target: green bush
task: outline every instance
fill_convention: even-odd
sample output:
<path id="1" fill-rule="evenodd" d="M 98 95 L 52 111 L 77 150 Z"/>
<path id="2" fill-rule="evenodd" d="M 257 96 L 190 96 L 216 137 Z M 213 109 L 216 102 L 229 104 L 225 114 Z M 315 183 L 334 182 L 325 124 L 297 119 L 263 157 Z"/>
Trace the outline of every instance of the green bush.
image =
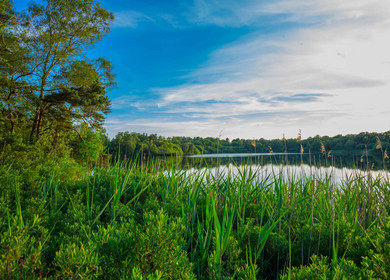
<path id="1" fill-rule="evenodd" d="M 390 279 L 390 216 L 384 219 L 383 229 L 377 228 L 376 232 L 376 236 L 371 240 L 374 244 L 375 250 L 370 249 L 366 257 L 363 257 L 363 266 L 370 270 L 374 272 L 374 275 L 380 279 Z"/>
<path id="2" fill-rule="evenodd" d="M 46 229 L 41 226 L 41 220 L 38 216 L 34 216 L 31 220 L 23 221 L 22 216 L 8 218 L 9 220 L 8 227 L 1 227 L 2 231 L 0 234 L 0 279 L 20 279 L 41 278 L 46 272 L 45 264 L 42 260 L 42 255 L 45 247 L 44 246 L 48 233 Z"/>
<path id="3" fill-rule="evenodd" d="M 100 261 L 100 266 L 102 270 L 102 278 L 109 279 L 196 279 L 192 271 L 192 266 L 183 247 L 185 243 L 183 238 L 185 229 L 180 219 L 170 219 L 166 213 L 161 210 L 156 213 L 152 212 L 148 212 L 143 215 L 143 222 L 135 222 L 134 218 L 129 216 L 121 219 L 113 224 L 106 227 L 99 227 L 97 231 L 93 234 L 93 238 L 98 245 L 98 249 Z"/>
<path id="4" fill-rule="evenodd" d="M 311 264 L 308 266 L 293 267 L 289 276 L 289 272 L 284 273 L 280 278 L 280 280 L 294 279 L 298 280 L 325 279 L 346 279 L 350 280 L 355 279 L 375 279 L 372 272 L 364 268 L 358 268 L 353 261 L 345 260 L 341 260 L 335 268 L 328 264 L 328 258 L 323 256 L 318 256 L 314 255 L 311 259 Z"/>
<path id="5" fill-rule="evenodd" d="M 76 245 L 75 243 L 61 244 L 60 249 L 56 254 L 54 261 L 55 270 L 55 274 L 56 278 L 65 279 L 86 279 L 97 278 L 101 275 L 100 262 L 98 254 L 96 249 L 96 245 L 91 242 Z"/>
<path id="6" fill-rule="evenodd" d="M 137 245 L 137 241 L 134 236 L 135 226 L 134 220 L 128 220 L 126 222 L 118 223 L 106 227 L 99 226 L 97 230 L 93 234 L 93 238 L 98 245 L 97 250 L 99 254 L 100 262 L 100 266 L 102 270 L 102 279 L 130 279 L 132 274 L 131 267 L 136 264 L 132 263 L 129 257 L 134 253 L 134 249 Z"/>
<path id="7" fill-rule="evenodd" d="M 141 270 L 140 271 L 139 267 L 135 267 L 134 269 L 133 267 L 131 278 L 133 280 L 158 280 L 162 279 L 162 274 L 157 270 L 152 274 L 150 274 L 145 277 L 143 276 Z"/>
<path id="8" fill-rule="evenodd" d="M 185 244 L 183 236 L 184 236 L 185 227 L 182 223 L 181 219 L 175 219 L 170 221 L 167 215 L 162 210 L 155 214 L 151 212 L 144 214 L 144 222 L 143 226 L 137 226 L 135 236 L 137 243 L 134 249 L 134 254 L 129 256 L 134 264 L 138 266 L 143 275 L 149 275 L 158 270 L 162 274 L 161 279 L 196 279 L 192 271 L 192 266 L 188 259 L 186 252 L 182 246 Z"/>
<path id="9" fill-rule="evenodd" d="M 226 251 L 222 257 L 221 264 L 221 273 L 222 277 L 227 279 L 228 277 L 237 273 L 244 274 L 249 273 L 248 268 L 245 267 L 245 262 L 243 257 L 242 259 L 242 251 L 240 247 L 239 248 L 239 243 L 233 236 L 229 236 L 228 238 Z M 209 263 L 209 278 L 213 279 L 217 278 L 218 272 L 217 263 L 218 261 L 216 257 L 216 253 L 215 251 L 210 254 L 208 261 Z"/>

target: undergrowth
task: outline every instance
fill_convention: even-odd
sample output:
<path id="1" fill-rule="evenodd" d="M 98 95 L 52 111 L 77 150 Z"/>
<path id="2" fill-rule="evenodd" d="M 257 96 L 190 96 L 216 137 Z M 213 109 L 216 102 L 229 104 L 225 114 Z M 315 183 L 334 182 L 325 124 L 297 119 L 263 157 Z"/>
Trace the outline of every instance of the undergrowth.
<path id="1" fill-rule="evenodd" d="M 69 167 L 54 166 L 46 176 L 35 177 L 32 187 L 30 173 L 34 173 L 33 169 L 17 170 L 8 165 L 0 165 L 0 279 L 298 279 L 390 279 L 390 183 L 383 178 L 361 177 L 357 176 L 346 179 L 341 185 L 336 185 L 331 178 L 322 179 L 311 176 L 285 178 L 274 173 L 260 175 L 261 169 L 241 168 L 235 173 L 220 173 L 218 169 L 180 170 L 173 164 L 165 166 L 160 162 L 139 163 L 135 160 L 114 164 L 107 167 L 95 167 L 93 171 L 79 170 L 68 179 L 64 175 Z"/>

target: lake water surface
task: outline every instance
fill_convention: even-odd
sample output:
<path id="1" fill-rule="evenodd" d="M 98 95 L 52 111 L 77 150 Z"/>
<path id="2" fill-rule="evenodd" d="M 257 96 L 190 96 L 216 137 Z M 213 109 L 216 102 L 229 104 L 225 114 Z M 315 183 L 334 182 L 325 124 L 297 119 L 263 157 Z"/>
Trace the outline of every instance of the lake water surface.
<path id="1" fill-rule="evenodd" d="M 333 155 L 329 157 L 322 154 L 273 153 L 259 153 L 245 154 L 241 153 L 239 154 L 210 154 L 186 156 L 181 159 L 181 169 L 191 173 L 201 172 L 205 171 L 213 173 L 228 174 L 235 176 L 242 174 L 245 169 L 249 169 L 257 175 L 260 181 L 269 177 L 282 176 L 287 180 L 292 178 L 299 179 L 313 177 L 320 179 L 327 179 L 339 186 L 344 181 L 351 178 L 374 178 L 390 179 L 390 174 L 387 170 L 386 162 L 369 155 L 365 156 L 337 156 Z"/>

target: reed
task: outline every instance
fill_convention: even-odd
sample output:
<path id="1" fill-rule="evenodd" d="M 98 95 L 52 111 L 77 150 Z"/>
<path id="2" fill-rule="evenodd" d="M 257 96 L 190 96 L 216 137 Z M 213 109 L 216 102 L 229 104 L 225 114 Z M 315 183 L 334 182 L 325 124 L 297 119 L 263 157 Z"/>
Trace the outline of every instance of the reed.
<path id="1" fill-rule="evenodd" d="M 276 279 L 280 277 L 294 278 L 298 267 L 309 267 L 311 260 L 319 260 L 314 255 L 325 256 L 331 271 L 335 273 L 346 261 L 355 263 L 362 272 L 365 268 L 363 256 L 369 257 L 371 252 L 381 253 L 380 246 L 376 245 L 389 218 L 390 208 L 390 183 L 386 176 L 375 177 L 358 173 L 345 178 L 341 184 L 336 184 L 331 174 L 320 177 L 315 174 L 280 173 L 250 164 L 243 166 L 232 165 L 228 168 L 194 168 L 183 170 L 173 161 L 164 164 L 159 161 L 134 159 L 123 162 L 117 161 L 106 168 L 96 166 L 92 173 L 87 173 L 75 182 L 58 180 L 55 170 L 35 191 L 44 205 L 40 208 L 47 222 L 47 231 L 51 233 L 45 236 L 45 245 L 42 249 L 42 270 L 48 276 L 54 275 L 58 267 L 51 267 L 54 262 L 49 253 L 67 249 L 57 244 L 69 239 L 62 237 L 71 231 L 78 243 L 68 248 L 83 248 L 88 245 L 94 256 L 98 254 L 101 261 L 94 260 L 103 268 L 115 259 L 115 251 L 107 251 L 109 246 L 120 250 L 121 245 L 131 251 L 136 246 L 131 236 L 138 236 L 147 242 L 147 234 L 155 230 L 159 231 L 156 236 L 164 236 L 174 231 L 163 231 L 164 225 L 160 224 L 155 228 L 151 221 L 152 217 L 162 217 L 167 226 L 180 228 L 180 249 L 192 264 L 190 273 L 200 279 Z M 20 182 L 16 182 L 8 198 L 3 195 L 3 202 L 12 196 L 15 202 L 2 205 L 1 212 L 6 223 L 1 224 L 2 233 L 14 236 L 15 228 L 24 228 L 24 224 L 31 224 L 29 212 L 33 204 Z M 124 252 L 122 261 L 118 256 L 117 268 L 138 267 L 142 276 L 152 275 L 152 264 L 136 264 L 136 258 Z M 103 243 L 95 236 L 115 229 L 115 239 Z M 78 220 L 77 230 L 66 224 Z M 141 248 L 151 248 L 157 243 L 147 243 Z M 63 221 L 50 222 L 56 216 L 62 217 Z M 7 264 L 8 271 L 1 275 L 9 277 L 11 267 Z M 147 224 L 149 228 L 138 229 Z M 161 279 L 169 279 L 163 275 Z"/>

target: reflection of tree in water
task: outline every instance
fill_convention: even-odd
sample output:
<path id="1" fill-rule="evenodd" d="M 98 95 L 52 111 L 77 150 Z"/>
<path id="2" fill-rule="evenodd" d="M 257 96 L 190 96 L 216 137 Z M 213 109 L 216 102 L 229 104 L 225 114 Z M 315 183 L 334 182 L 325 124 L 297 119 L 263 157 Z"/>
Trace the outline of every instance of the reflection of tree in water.
<path id="1" fill-rule="evenodd" d="M 173 165 L 181 169 L 196 168 L 215 167 L 232 164 L 237 166 L 254 165 L 267 165 L 272 164 L 277 165 L 279 164 L 286 165 L 286 159 L 289 165 L 301 165 L 301 159 L 300 154 L 288 154 L 287 159 L 285 154 L 270 154 L 268 155 L 263 155 L 243 157 L 181 157 L 171 156 L 159 157 L 158 160 L 162 160 L 170 166 Z M 333 166 L 339 168 L 347 168 L 365 170 L 379 170 L 383 169 L 383 162 L 381 157 L 376 155 L 368 155 L 368 166 L 367 163 L 366 155 L 331 155 L 318 153 L 316 154 L 303 154 L 303 164 L 318 167 L 328 167 Z M 386 165 L 386 169 L 388 168 L 389 164 L 387 161 Z"/>

